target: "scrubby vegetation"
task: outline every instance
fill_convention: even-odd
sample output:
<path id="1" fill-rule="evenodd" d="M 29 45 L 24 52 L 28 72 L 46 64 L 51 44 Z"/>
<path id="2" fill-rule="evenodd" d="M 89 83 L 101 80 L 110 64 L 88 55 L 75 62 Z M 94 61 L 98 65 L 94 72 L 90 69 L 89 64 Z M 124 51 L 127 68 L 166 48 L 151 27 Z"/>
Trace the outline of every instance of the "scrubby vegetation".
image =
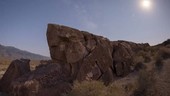
<path id="1" fill-rule="evenodd" d="M 75 82 L 72 90 L 70 93 L 63 95 L 66 96 L 169 96 L 170 92 L 169 93 L 170 87 L 170 76 L 168 76 L 170 73 L 170 71 L 168 71 L 170 67 L 168 64 L 170 60 L 170 49 L 165 47 L 154 47 L 150 48 L 147 48 L 136 53 L 135 52 L 133 64 L 135 72 L 137 72 L 137 73 L 128 79 L 127 80 L 130 80 L 131 83 L 127 83 L 126 79 L 124 81 L 118 80 L 115 81 L 107 86 L 105 86 L 102 82 L 98 81 L 91 81 Z M 134 78 L 137 77 L 137 79 Z M 120 84 L 123 83 L 125 84 Z"/>
<path id="2" fill-rule="evenodd" d="M 103 82 L 99 81 L 85 81 L 81 82 L 75 82 L 73 88 L 71 92 L 66 95 L 67 96 L 125 96 L 125 93 L 122 87 L 120 86 L 118 86 L 115 84 L 114 83 L 109 85 L 110 86 L 105 86 Z"/>
<path id="3" fill-rule="evenodd" d="M 134 96 L 156 96 L 157 92 L 156 94 L 156 91 L 155 87 L 156 81 L 155 75 L 153 71 L 149 72 L 148 72 L 145 70 L 140 70 L 138 80 L 138 88 L 136 91 L 135 89 Z"/>
<path id="4" fill-rule="evenodd" d="M 161 71 L 164 65 L 164 60 L 166 60 L 170 58 L 170 49 L 165 47 L 160 47 L 157 52 L 154 59 L 155 61 L 155 69 L 156 67 L 157 71 Z"/>
<path id="5" fill-rule="evenodd" d="M 103 90 L 105 90 L 106 86 L 101 82 L 97 81 L 85 81 L 83 82 L 79 83 L 81 82 L 76 82 L 75 81 L 74 86 L 72 90 L 68 95 L 69 96 L 104 96 L 104 94 L 105 94 Z"/>
<path id="6" fill-rule="evenodd" d="M 146 69 L 146 66 L 141 62 L 140 62 L 136 64 L 135 69 L 136 70 L 138 71 L 142 69 Z"/>
<path id="7" fill-rule="evenodd" d="M 166 90 L 170 90 L 170 87 L 166 87 L 169 86 L 170 86 L 170 77 L 168 76 L 170 73 L 169 69 L 170 65 L 168 64 L 170 59 L 170 50 L 168 47 L 160 46 L 159 47 L 155 46 L 156 47 L 149 48 L 142 50 L 135 54 L 135 70 L 139 71 L 138 73 L 138 77 L 137 81 L 138 87 L 134 92 L 134 95 L 131 96 L 169 96 L 168 92 L 170 92 Z M 150 59 L 151 60 L 146 60 L 146 57 L 149 57 Z M 150 62 L 145 62 L 148 61 Z M 158 72 L 160 73 L 157 73 Z"/>
<path id="8" fill-rule="evenodd" d="M 151 54 L 149 49 L 147 48 L 144 50 L 142 50 L 137 53 L 137 56 L 141 56 L 143 58 L 143 62 L 147 63 L 151 61 L 151 57 L 150 59 L 151 55 L 150 57 Z"/>
<path id="9" fill-rule="evenodd" d="M 160 58 L 158 58 L 155 63 L 155 66 L 158 71 L 161 71 L 163 67 L 163 60 Z"/>
<path id="10" fill-rule="evenodd" d="M 161 49 L 160 47 L 159 56 L 163 58 L 161 59 L 166 59 L 170 58 L 170 48 L 162 47 Z"/>
<path id="11" fill-rule="evenodd" d="M 11 59 L 1 58 L 0 59 L 0 79 L 2 77 L 8 67 L 12 60 Z"/>

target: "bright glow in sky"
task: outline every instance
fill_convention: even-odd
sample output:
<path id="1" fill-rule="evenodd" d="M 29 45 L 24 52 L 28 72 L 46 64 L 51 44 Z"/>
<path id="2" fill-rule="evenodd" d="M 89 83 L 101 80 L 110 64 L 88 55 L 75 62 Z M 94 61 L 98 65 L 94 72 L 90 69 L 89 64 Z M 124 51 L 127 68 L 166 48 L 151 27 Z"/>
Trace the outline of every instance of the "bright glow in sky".
<path id="1" fill-rule="evenodd" d="M 150 9 L 152 7 L 151 4 L 151 0 L 142 0 L 141 3 L 141 7 L 143 7 L 145 9 Z"/>
<path id="2" fill-rule="evenodd" d="M 0 0 L 0 44 L 14 46 L 21 49 L 40 54 L 44 55 L 49 56 L 49 51 L 46 38 L 46 31 L 48 23 L 53 23 L 60 24 L 68 26 L 82 30 L 88 31 L 94 34 L 101 35 L 113 41 L 116 40 L 123 40 L 132 41 L 138 43 L 143 43 L 147 42 L 153 45 L 162 42 L 170 37 L 170 10 L 169 12 L 170 6 L 170 0 Z M 142 9 L 140 4 L 143 5 Z"/>

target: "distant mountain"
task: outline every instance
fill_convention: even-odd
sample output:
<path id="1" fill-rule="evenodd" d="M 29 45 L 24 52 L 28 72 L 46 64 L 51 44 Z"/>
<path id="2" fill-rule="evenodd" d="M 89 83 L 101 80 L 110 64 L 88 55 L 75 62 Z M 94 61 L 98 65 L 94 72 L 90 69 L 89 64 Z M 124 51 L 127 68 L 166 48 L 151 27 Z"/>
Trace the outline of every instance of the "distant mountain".
<path id="1" fill-rule="evenodd" d="M 16 59 L 25 58 L 35 60 L 47 60 L 51 58 L 44 56 L 37 54 L 32 53 L 27 51 L 21 50 L 17 48 L 10 46 L 5 46 L 0 44 L 0 59 L 4 58 L 9 59 Z"/>

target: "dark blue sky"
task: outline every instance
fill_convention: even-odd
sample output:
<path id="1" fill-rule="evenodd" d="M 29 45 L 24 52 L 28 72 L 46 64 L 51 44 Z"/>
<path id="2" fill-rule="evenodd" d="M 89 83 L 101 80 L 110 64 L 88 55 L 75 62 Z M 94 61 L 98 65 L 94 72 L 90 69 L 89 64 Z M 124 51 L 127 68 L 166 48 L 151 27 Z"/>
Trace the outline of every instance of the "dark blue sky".
<path id="1" fill-rule="evenodd" d="M 139 43 L 143 43 L 147 42 L 152 45 L 157 44 L 169 38 L 170 38 L 170 0 L 149 0 L 151 3 L 150 9 L 142 8 L 140 3 L 144 0 L 0 0 L 0 44 L 14 46 L 21 49 L 40 54 L 44 55 L 49 56 L 49 51 L 46 39 L 46 29 L 48 23 L 53 23 L 65 25 L 76 28 L 82 30 L 88 31 L 94 34 L 101 35 L 110 39 L 111 40 L 126 40 L 135 42 Z"/>

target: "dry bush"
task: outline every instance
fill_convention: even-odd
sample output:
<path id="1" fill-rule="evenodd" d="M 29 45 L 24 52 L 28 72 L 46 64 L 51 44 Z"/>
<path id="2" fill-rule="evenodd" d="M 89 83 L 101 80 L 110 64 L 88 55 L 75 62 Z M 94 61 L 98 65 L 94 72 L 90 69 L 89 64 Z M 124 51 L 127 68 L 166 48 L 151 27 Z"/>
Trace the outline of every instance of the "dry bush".
<path id="1" fill-rule="evenodd" d="M 135 69 L 137 71 L 141 70 L 142 69 L 146 69 L 146 65 L 145 65 L 141 62 L 140 62 L 136 64 Z"/>
<path id="2" fill-rule="evenodd" d="M 135 67 L 137 63 L 138 64 L 140 62 L 144 62 L 144 58 L 141 56 L 135 56 L 133 62 L 134 60 L 134 65 Z"/>
<path id="3" fill-rule="evenodd" d="M 84 82 L 79 83 L 81 82 L 75 82 L 73 88 L 71 92 L 66 95 L 66 94 L 63 96 L 125 96 L 124 91 L 121 86 L 119 86 L 115 84 L 110 84 L 109 86 L 105 86 L 103 82 L 97 81 L 82 81 Z"/>
<path id="4" fill-rule="evenodd" d="M 158 58 L 155 63 L 155 68 L 156 66 L 157 71 L 161 71 L 163 67 L 163 62 L 162 58 Z"/>
<path id="5" fill-rule="evenodd" d="M 150 47 L 145 47 L 147 48 L 143 48 L 145 49 L 140 51 L 139 50 L 138 55 L 143 57 L 144 58 L 144 62 L 147 63 L 149 63 L 151 60 L 151 58 L 150 58 L 152 54 L 153 49 Z"/>
<path id="6" fill-rule="evenodd" d="M 149 71 L 149 72 L 145 70 L 140 70 L 138 81 L 138 89 L 134 92 L 134 96 L 157 96 L 158 93 L 156 92 L 158 92 L 156 86 L 155 87 L 157 80 L 156 82 L 155 73 L 153 71 Z"/>
<path id="7" fill-rule="evenodd" d="M 105 95 L 104 91 L 106 87 L 102 82 L 98 81 L 89 81 L 77 82 L 77 80 L 74 84 L 74 86 L 72 90 L 68 95 L 69 96 L 105 96 Z"/>
<path id="8" fill-rule="evenodd" d="M 153 48 L 153 51 L 151 51 L 151 57 L 153 58 L 157 55 L 158 51 L 157 52 L 156 48 Z"/>
<path id="9" fill-rule="evenodd" d="M 146 65 L 143 64 L 146 63 L 147 63 L 151 61 L 151 57 L 149 57 L 150 55 L 144 51 L 142 50 L 138 52 L 133 56 L 133 67 L 134 69 L 133 70 L 139 71 L 141 69 L 146 69 Z"/>
<path id="10" fill-rule="evenodd" d="M 161 47 L 157 49 L 157 52 L 155 56 L 154 57 L 155 62 L 157 59 L 161 59 L 165 60 L 170 58 L 170 48 L 162 47 Z"/>
<path id="11" fill-rule="evenodd" d="M 127 89 L 127 90 L 131 90 L 131 87 L 133 86 L 128 85 L 130 86 L 126 86 L 126 88 L 126 89 L 124 87 L 125 86 L 123 86 L 120 84 L 116 82 L 115 82 L 111 84 L 106 88 L 105 93 L 106 95 L 103 96 L 125 96 L 125 90 Z"/>
<path id="12" fill-rule="evenodd" d="M 149 51 L 150 52 L 142 50 L 138 52 L 134 55 L 134 63 L 135 65 L 141 62 L 145 63 L 149 63 L 151 60 L 151 52 Z"/>
<path id="13" fill-rule="evenodd" d="M 144 62 L 147 63 L 148 63 L 152 60 L 151 59 L 150 57 L 146 55 L 144 58 Z"/>
<path id="14" fill-rule="evenodd" d="M 163 59 L 167 59 L 170 58 L 170 48 L 162 47 L 162 49 L 161 47 L 158 55 L 160 55 Z"/>
<path id="15" fill-rule="evenodd" d="M 169 58 L 170 58 L 170 49 L 165 47 L 160 47 L 162 48 L 159 48 L 156 56 L 155 57 L 155 69 L 156 67 L 157 71 L 161 71 L 164 65 L 164 62 L 163 61 Z"/>

